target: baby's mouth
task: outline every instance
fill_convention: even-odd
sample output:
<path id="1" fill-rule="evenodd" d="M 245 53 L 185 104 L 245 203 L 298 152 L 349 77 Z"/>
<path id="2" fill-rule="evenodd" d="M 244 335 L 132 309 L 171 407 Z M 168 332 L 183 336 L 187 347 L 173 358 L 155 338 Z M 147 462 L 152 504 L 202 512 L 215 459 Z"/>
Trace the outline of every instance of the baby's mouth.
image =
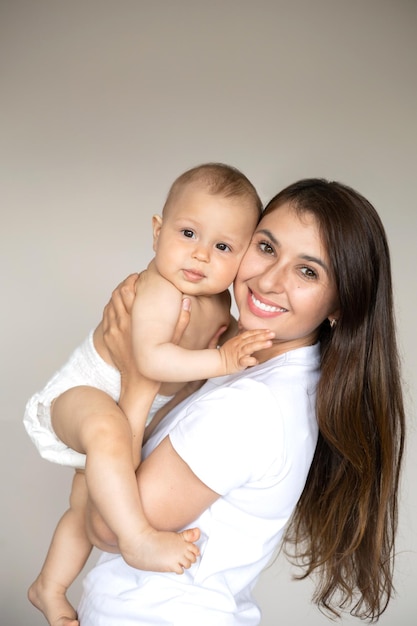
<path id="1" fill-rule="evenodd" d="M 191 281 L 198 281 L 204 278 L 205 277 L 203 273 L 195 270 L 189 269 L 183 269 L 183 273 L 186 278 Z"/>

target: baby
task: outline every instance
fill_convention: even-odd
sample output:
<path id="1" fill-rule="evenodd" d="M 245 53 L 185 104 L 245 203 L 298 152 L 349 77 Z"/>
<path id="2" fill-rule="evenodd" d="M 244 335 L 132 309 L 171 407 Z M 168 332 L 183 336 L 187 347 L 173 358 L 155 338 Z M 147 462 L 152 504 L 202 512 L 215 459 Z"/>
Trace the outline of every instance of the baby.
<path id="1" fill-rule="evenodd" d="M 265 348 L 270 338 L 265 331 L 252 331 L 235 336 L 235 321 L 231 316 L 229 287 L 233 281 L 261 213 L 262 205 L 255 188 L 241 172 L 227 165 L 211 163 L 193 168 L 181 175 L 171 187 L 161 216 L 153 216 L 153 245 L 155 256 L 140 277 L 140 285 L 132 308 L 132 336 L 134 357 L 140 374 L 157 381 L 164 381 L 149 413 L 149 418 L 189 381 L 229 374 L 255 364 L 252 339 L 256 336 Z M 91 551 L 91 544 L 85 526 L 85 511 L 89 500 L 118 540 L 114 551 L 120 551 L 127 563 L 140 569 L 181 573 L 196 560 L 199 550 L 195 543 L 200 531 L 191 529 L 179 533 L 158 531 L 151 527 L 144 514 L 136 485 L 135 471 L 140 462 L 140 452 L 145 426 L 143 420 L 127 419 L 118 403 L 120 391 L 120 376 L 105 345 L 101 322 L 41 392 L 35 394 L 27 403 L 24 419 L 26 430 L 45 459 L 76 468 L 69 508 L 59 522 L 41 572 L 29 590 L 29 599 L 45 616 L 51 626 L 73 626 L 78 623 L 76 613 L 66 598 L 66 591 L 83 567 Z M 175 345 L 172 339 L 184 296 L 191 300 L 190 322 L 179 344 Z M 218 348 L 208 348 L 211 339 L 227 327 L 230 338 Z"/>

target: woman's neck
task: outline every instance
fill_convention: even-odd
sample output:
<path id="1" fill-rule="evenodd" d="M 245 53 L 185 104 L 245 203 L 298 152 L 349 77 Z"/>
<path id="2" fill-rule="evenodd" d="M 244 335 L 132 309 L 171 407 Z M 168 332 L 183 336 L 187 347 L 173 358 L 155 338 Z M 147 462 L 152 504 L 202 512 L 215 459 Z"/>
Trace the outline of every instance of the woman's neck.
<path id="1" fill-rule="evenodd" d="M 259 363 L 263 363 L 277 356 L 296 349 L 313 345 L 317 342 L 317 334 L 315 333 L 305 337 L 283 342 L 277 340 L 273 341 L 273 345 L 270 347 L 253 354 Z"/>

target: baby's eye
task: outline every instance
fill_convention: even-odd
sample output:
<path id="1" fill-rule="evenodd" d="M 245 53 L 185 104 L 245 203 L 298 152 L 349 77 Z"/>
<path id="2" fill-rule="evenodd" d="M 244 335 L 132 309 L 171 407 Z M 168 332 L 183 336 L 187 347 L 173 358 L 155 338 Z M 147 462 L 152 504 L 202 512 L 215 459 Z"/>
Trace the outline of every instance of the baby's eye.
<path id="1" fill-rule="evenodd" d="M 302 274 L 303 273 L 306 278 L 311 279 L 317 278 L 317 274 L 316 271 L 309 267 L 305 267 L 301 268 L 301 270 Z"/>
<path id="2" fill-rule="evenodd" d="M 232 249 L 227 244 L 223 243 L 218 243 L 217 245 L 216 243 L 216 248 L 222 251 L 229 251 Z"/>
<path id="3" fill-rule="evenodd" d="M 261 251 L 269 255 L 274 254 L 274 250 L 272 246 L 267 242 L 262 241 L 258 244 Z"/>
<path id="4" fill-rule="evenodd" d="M 185 237 L 189 238 L 193 238 L 194 236 L 194 232 L 191 230 L 187 229 L 183 229 L 181 232 L 183 233 Z"/>

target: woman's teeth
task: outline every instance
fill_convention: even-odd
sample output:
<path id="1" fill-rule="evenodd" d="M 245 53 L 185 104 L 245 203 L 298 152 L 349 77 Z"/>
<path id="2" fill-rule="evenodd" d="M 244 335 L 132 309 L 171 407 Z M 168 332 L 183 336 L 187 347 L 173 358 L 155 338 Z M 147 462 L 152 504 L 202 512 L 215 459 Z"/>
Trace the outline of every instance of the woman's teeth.
<path id="1" fill-rule="evenodd" d="M 268 305 L 260 301 L 252 294 L 251 295 L 252 300 L 256 307 L 264 311 L 269 312 L 285 312 L 288 310 L 287 309 L 270 305 Z"/>

